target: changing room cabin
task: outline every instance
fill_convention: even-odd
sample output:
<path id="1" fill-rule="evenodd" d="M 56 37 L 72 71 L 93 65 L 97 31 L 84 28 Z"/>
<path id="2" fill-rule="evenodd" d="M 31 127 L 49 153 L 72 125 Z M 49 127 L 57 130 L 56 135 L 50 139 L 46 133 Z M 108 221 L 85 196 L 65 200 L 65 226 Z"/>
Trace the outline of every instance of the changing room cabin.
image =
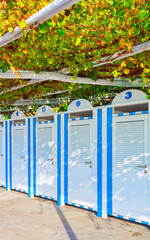
<path id="1" fill-rule="evenodd" d="M 146 99 L 146 94 L 138 90 L 127 90 L 117 95 L 114 99 L 111 105 L 96 108 L 92 108 L 88 101 L 81 99 L 72 102 L 68 108 L 68 112 L 64 114 L 64 203 L 92 210 L 97 211 L 97 215 L 101 217 L 114 216 L 136 222 L 139 222 L 147 225 L 150 224 L 150 202 L 149 195 L 150 191 L 149 176 L 149 155 L 150 150 L 149 141 L 149 123 L 150 119 L 149 114 L 150 101 Z"/>
<path id="2" fill-rule="evenodd" d="M 54 114 L 53 109 L 49 106 L 44 106 L 40 107 L 37 111 L 35 116 L 33 119 L 33 192 L 34 196 L 38 196 L 53 200 L 58 200 L 58 193 L 57 188 L 58 188 L 57 184 L 58 180 L 57 178 L 58 176 L 57 167 L 58 169 L 57 156 L 57 116 L 58 115 Z"/>
<path id="3" fill-rule="evenodd" d="M 149 124 L 150 119 L 149 114 L 149 100 L 146 100 L 146 94 L 137 90 L 128 90 L 117 95 L 114 99 L 111 105 L 93 108 L 87 100 L 79 99 L 72 102 L 69 106 L 67 112 L 54 114 L 52 110 L 49 106 L 44 106 L 38 109 L 35 117 L 31 118 L 26 118 L 17 116 L 19 111 L 14 113 L 11 120 L 6 121 L 4 125 L 9 122 L 9 136 L 10 182 L 10 188 L 22 191 L 30 192 L 29 196 L 39 196 L 56 200 L 59 205 L 69 204 L 94 211 L 96 211 L 98 216 L 105 218 L 109 215 L 118 217 L 145 224 L 150 224 L 150 202 L 149 195 L 150 191 L 149 176 L 149 131 L 150 133 Z M 23 140 L 24 147 L 18 147 Z M 18 166 L 21 171 L 18 171 Z"/>
<path id="4" fill-rule="evenodd" d="M 95 111 L 92 106 L 91 103 L 84 99 L 79 99 L 74 101 L 70 104 L 68 108 L 67 113 L 64 113 L 64 200 L 65 204 L 69 204 L 83 208 L 91 210 L 97 211 L 97 198 L 96 181 L 97 177 L 96 168 L 96 151 L 97 147 L 96 138 L 96 118 Z"/>
<path id="5" fill-rule="evenodd" d="M 8 131 L 9 146 L 8 150 L 9 156 L 9 169 L 8 173 L 9 179 L 9 185 L 10 189 L 16 190 L 21 192 L 28 193 L 28 196 L 31 196 L 31 151 L 30 147 L 31 143 L 31 119 L 26 117 L 22 111 L 15 111 L 12 115 L 10 120 L 9 121 L 9 133 Z"/>
<path id="6" fill-rule="evenodd" d="M 10 120 L 5 121 L 5 128 L 7 128 L 4 134 L 5 142 L 5 146 L 7 146 L 5 153 L 5 157 L 3 162 L 6 167 L 7 165 L 6 176 L 7 181 L 6 188 L 8 190 L 16 190 L 21 192 L 28 193 L 28 197 L 38 196 L 46 198 L 53 200 L 57 200 L 59 205 L 61 205 L 61 193 L 60 195 L 61 188 L 60 184 L 61 168 L 61 148 L 60 143 L 61 133 L 59 129 L 61 129 L 61 118 L 60 114 L 54 114 L 52 108 L 49 106 L 41 106 L 37 111 L 35 117 L 25 117 L 23 112 L 18 110 L 13 113 Z M 4 141 L 0 141 L 1 146 Z M 4 169 L 3 172 L 4 175 Z"/>
<path id="7" fill-rule="evenodd" d="M 150 172 L 149 168 L 150 150 L 150 143 L 149 139 L 150 133 L 150 101 L 146 99 L 146 94 L 138 90 L 128 90 L 117 95 L 112 101 L 111 108 L 107 108 L 107 112 L 109 111 L 107 122 L 107 163 L 107 211 L 108 215 L 116 216 L 125 219 L 146 224 L 150 224 L 150 200 L 149 196 L 150 190 Z"/>

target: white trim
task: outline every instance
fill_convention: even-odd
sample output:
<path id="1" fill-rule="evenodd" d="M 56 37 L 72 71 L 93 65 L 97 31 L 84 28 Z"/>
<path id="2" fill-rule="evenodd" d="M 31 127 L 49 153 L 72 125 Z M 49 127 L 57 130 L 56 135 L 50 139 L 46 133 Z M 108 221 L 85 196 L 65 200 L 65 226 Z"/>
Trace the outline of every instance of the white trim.
<path id="1" fill-rule="evenodd" d="M 30 142 L 31 146 L 30 144 L 31 152 L 31 156 L 30 160 L 31 158 L 30 167 L 30 175 L 31 177 L 30 182 L 31 196 L 29 197 L 34 198 L 33 189 L 33 118 L 30 118 Z"/>
<path id="2" fill-rule="evenodd" d="M 64 199 L 64 184 L 66 184 L 64 181 L 64 115 L 61 115 L 61 206 L 65 206 Z"/>
<path id="3" fill-rule="evenodd" d="M 102 112 L 102 218 L 107 218 L 107 109 L 103 109 Z"/>
<path id="4" fill-rule="evenodd" d="M 91 138 L 92 148 L 92 159 L 93 165 L 92 163 L 93 173 L 92 171 L 93 176 L 95 179 L 95 180 L 92 185 L 92 191 L 93 197 L 92 195 L 93 205 L 93 210 L 96 210 L 97 212 L 97 112 L 96 108 L 94 111 L 92 108 L 93 112 L 93 119 L 88 119 L 88 121 L 85 121 L 85 123 L 88 123 L 89 120 L 92 122 L 91 127 L 91 132 L 92 140 Z M 81 120 L 80 121 L 81 123 Z"/>
<path id="5" fill-rule="evenodd" d="M 10 141 L 10 120 L 7 120 L 7 131 L 8 129 L 7 134 L 8 144 L 7 142 L 8 146 L 8 150 L 7 148 L 8 155 L 7 158 L 8 160 L 8 164 L 7 162 L 8 166 L 7 164 L 8 168 L 8 173 L 7 171 L 8 177 L 8 191 L 10 191 L 10 149 L 9 145 Z M 5 165 L 6 167 L 6 164 Z"/>

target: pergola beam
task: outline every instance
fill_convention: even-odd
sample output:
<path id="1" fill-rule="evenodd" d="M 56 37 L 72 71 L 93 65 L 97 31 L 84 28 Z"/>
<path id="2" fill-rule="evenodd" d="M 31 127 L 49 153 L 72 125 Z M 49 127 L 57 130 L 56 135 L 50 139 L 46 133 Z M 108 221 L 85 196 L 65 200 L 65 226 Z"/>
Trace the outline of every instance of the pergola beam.
<path id="1" fill-rule="evenodd" d="M 103 57 L 100 62 L 94 62 L 94 66 L 92 67 L 96 67 L 108 64 L 108 63 L 112 63 L 116 61 L 121 60 L 125 58 L 130 57 L 137 54 L 147 51 L 149 51 L 150 49 L 150 39 L 148 42 L 142 43 L 133 47 L 131 50 L 131 52 L 128 52 L 128 53 L 124 51 L 125 50 L 116 53 L 111 56 L 112 55 L 104 57 Z"/>
<path id="2" fill-rule="evenodd" d="M 137 45 L 132 48 L 131 52 L 128 53 L 124 51 L 125 50 L 116 53 L 112 55 L 111 55 L 101 58 L 100 62 L 94 61 L 93 60 L 93 65 L 92 69 L 93 68 L 105 65 L 111 63 L 112 63 L 116 61 L 121 60 L 125 58 L 133 56 L 143 52 L 148 51 L 150 50 L 150 39 L 149 41 L 144 43 L 140 44 Z M 56 71 L 59 73 L 65 74 L 69 74 L 70 72 L 71 71 L 67 68 L 63 68 L 63 69 Z"/>
<path id="3" fill-rule="evenodd" d="M 26 20 L 26 27 L 25 28 L 27 32 L 31 31 L 33 27 L 34 28 L 38 26 L 38 25 L 43 23 L 47 20 L 51 18 L 57 14 L 68 8 L 74 4 L 80 1 L 81 0 L 55 0 L 39 11 L 30 17 Z M 18 26 L 17 26 L 12 33 L 7 32 L 7 33 L 3 35 L 0 39 L 0 47 L 4 46 L 13 41 L 19 38 L 24 35 L 23 34 L 22 29 Z"/>
<path id="4" fill-rule="evenodd" d="M 113 82 L 110 81 L 110 79 L 99 79 L 96 81 L 95 81 L 90 78 L 80 77 L 76 77 L 74 81 L 72 78 L 72 76 L 66 75 L 61 74 L 56 72 L 44 72 L 36 73 L 33 71 L 20 71 L 21 78 L 26 79 L 32 79 L 27 82 L 27 84 L 20 85 L 13 87 L 10 89 L 6 91 L 2 91 L 0 94 L 1 95 L 5 93 L 11 92 L 24 87 L 45 81 L 49 80 L 65 82 L 70 83 L 82 84 L 99 85 L 115 86 L 124 87 L 142 87 L 143 82 L 142 81 L 141 79 L 137 79 L 134 81 L 132 81 L 128 78 L 122 78 L 120 79 L 116 78 L 115 77 Z M 17 75 L 10 70 L 5 73 L 2 73 L 2 71 L 0 71 L 0 78 L 7 79 L 18 79 Z M 146 87 L 149 85 L 145 85 Z"/>
<path id="5" fill-rule="evenodd" d="M 62 104 L 66 99 L 65 100 L 62 98 L 52 98 L 48 99 L 44 99 L 34 100 L 36 101 L 32 100 L 25 100 L 27 99 L 21 100 L 17 100 L 11 105 L 13 106 L 17 106 L 15 107 L 22 106 L 28 106 L 36 104 L 38 105 L 51 104 Z"/>

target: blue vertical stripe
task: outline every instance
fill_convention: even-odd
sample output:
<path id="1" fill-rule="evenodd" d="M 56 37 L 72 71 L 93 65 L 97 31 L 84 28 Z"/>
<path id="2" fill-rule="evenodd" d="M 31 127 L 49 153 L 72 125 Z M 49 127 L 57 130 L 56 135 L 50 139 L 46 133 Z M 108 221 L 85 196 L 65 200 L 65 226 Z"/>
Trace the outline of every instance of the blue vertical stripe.
<path id="1" fill-rule="evenodd" d="M 67 205 L 68 201 L 68 113 L 64 114 L 64 201 Z"/>
<path id="2" fill-rule="evenodd" d="M 98 109 L 97 112 L 97 215 L 98 217 L 102 217 L 102 109 Z"/>
<path id="3" fill-rule="evenodd" d="M 57 118 L 57 204 L 60 205 L 61 205 L 61 115 L 58 115 Z"/>
<path id="4" fill-rule="evenodd" d="M 10 182 L 10 189 L 12 189 L 12 121 L 10 121 L 9 124 L 9 158 L 10 172 L 10 180 L 9 178 Z"/>
<path id="5" fill-rule="evenodd" d="M 36 117 L 34 117 L 33 120 L 33 195 L 36 195 Z"/>
<path id="6" fill-rule="evenodd" d="M 108 108 L 107 111 L 107 213 L 108 215 L 112 215 L 112 108 Z"/>
<path id="7" fill-rule="evenodd" d="M 31 197 L 31 121 L 29 117 L 28 122 L 28 196 Z"/>
<path id="8" fill-rule="evenodd" d="M 6 120 L 5 125 L 5 170 L 6 184 L 6 189 L 8 192 L 8 123 Z"/>

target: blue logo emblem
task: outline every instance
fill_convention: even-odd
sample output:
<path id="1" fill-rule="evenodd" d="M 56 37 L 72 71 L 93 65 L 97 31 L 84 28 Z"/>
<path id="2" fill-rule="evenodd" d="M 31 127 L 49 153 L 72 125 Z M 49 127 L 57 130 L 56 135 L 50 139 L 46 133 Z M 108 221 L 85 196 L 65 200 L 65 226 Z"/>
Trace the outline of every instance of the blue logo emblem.
<path id="1" fill-rule="evenodd" d="M 125 95 L 125 99 L 127 99 L 127 100 L 131 98 L 132 96 L 132 92 L 131 91 L 127 91 Z"/>
<path id="2" fill-rule="evenodd" d="M 79 107 L 80 107 L 81 103 L 82 102 L 78 100 L 77 102 L 76 100 L 76 106 Z"/>
<path id="3" fill-rule="evenodd" d="M 19 116 L 19 112 L 17 110 L 16 115 L 17 116 Z"/>
<path id="4" fill-rule="evenodd" d="M 46 107 L 42 107 L 42 112 L 46 112 Z"/>

